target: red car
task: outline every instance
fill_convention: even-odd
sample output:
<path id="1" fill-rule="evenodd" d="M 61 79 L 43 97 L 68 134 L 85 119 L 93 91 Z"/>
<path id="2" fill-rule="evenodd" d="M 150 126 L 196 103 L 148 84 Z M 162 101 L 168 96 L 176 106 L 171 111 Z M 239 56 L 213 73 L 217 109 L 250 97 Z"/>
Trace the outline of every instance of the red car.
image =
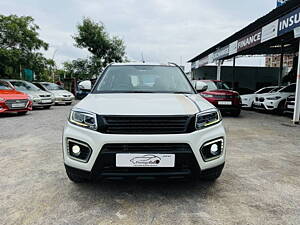
<path id="1" fill-rule="evenodd" d="M 200 80 L 205 83 L 208 87 L 206 91 L 200 93 L 202 97 L 203 97 L 208 101 L 217 107 L 221 112 L 225 113 L 229 113 L 234 116 L 239 116 L 241 111 L 241 99 L 239 93 L 235 91 L 230 90 L 230 88 L 224 82 L 216 80 Z"/>
<path id="2" fill-rule="evenodd" d="M 8 113 L 15 112 L 22 115 L 26 114 L 29 110 L 32 110 L 32 102 L 27 94 L 20 92 L 15 90 L 11 85 L 4 81 L 0 81 L 0 113 Z"/>

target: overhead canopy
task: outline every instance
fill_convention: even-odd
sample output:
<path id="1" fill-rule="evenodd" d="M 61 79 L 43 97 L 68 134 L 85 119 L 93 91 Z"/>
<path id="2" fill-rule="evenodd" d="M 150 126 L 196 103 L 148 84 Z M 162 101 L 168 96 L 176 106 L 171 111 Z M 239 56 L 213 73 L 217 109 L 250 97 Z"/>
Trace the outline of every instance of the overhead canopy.
<path id="1" fill-rule="evenodd" d="M 298 52 L 298 48 L 299 42 L 294 37 L 293 29 L 300 26 L 300 0 L 290 0 L 284 5 L 275 9 L 266 15 L 262 17 L 236 33 L 214 46 L 190 60 L 188 61 L 192 63 L 192 68 L 196 68 L 200 66 L 220 60 L 231 58 L 237 55 L 250 55 L 273 54 L 280 54 L 281 52 L 290 53 Z"/>

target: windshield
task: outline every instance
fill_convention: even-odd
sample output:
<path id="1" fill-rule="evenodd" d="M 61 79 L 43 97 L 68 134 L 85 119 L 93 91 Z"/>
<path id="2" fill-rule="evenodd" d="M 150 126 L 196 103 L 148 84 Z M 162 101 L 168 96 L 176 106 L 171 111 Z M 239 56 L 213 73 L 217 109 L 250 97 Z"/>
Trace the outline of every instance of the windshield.
<path id="1" fill-rule="evenodd" d="M 259 90 L 256 92 L 254 93 L 259 94 L 268 93 L 273 90 L 275 89 L 272 87 L 266 87 L 268 88 L 263 88 Z"/>
<path id="2" fill-rule="evenodd" d="M 286 87 L 281 89 L 279 92 L 296 92 L 296 84 L 291 84 L 293 85 L 290 85 Z"/>
<path id="3" fill-rule="evenodd" d="M 122 66 L 113 66 L 109 67 L 95 87 L 93 93 L 191 93 L 195 93 L 192 87 L 185 76 L 179 68 L 171 66 L 155 66 L 143 65 L 133 66 L 126 65 Z"/>
<path id="4" fill-rule="evenodd" d="M 19 91 L 39 91 L 40 89 L 34 85 L 29 82 L 23 81 L 11 81 L 10 83 Z"/>
<path id="5" fill-rule="evenodd" d="M 5 82 L 1 82 L 0 80 L 0 90 L 13 90 L 13 88 L 11 88 L 9 84 Z"/>
<path id="6" fill-rule="evenodd" d="M 230 89 L 227 85 L 227 84 L 221 81 L 204 81 L 206 80 L 202 81 L 208 85 L 208 87 L 207 91 L 220 90 L 230 90 Z"/>
<path id="7" fill-rule="evenodd" d="M 272 89 L 270 92 L 270 93 L 274 93 L 279 91 L 279 90 L 283 88 L 284 87 L 279 87 Z"/>
<path id="8" fill-rule="evenodd" d="M 62 87 L 56 84 L 52 83 L 43 83 L 44 86 L 49 90 L 64 90 Z"/>

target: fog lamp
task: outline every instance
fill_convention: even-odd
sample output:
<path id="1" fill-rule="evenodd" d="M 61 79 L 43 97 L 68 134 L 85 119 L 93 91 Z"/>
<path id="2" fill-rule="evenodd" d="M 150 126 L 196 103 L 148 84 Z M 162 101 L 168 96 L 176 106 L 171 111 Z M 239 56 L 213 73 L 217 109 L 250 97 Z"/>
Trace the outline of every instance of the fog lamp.
<path id="1" fill-rule="evenodd" d="M 72 148 L 72 152 L 75 156 L 79 156 L 81 152 L 80 149 L 81 148 L 77 145 L 74 145 Z"/>
<path id="2" fill-rule="evenodd" d="M 211 154 L 215 156 L 219 154 L 219 149 L 217 144 L 213 144 L 213 146 L 212 144 L 210 150 Z"/>

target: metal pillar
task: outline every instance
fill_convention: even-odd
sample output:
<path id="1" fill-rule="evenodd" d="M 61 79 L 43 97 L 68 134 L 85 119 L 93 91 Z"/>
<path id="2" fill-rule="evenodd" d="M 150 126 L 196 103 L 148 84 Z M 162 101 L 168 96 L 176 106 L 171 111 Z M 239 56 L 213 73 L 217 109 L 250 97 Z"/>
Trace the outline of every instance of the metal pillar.
<path id="1" fill-rule="evenodd" d="M 217 80 L 221 80 L 221 64 L 222 64 L 221 60 L 218 60 L 217 69 Z"/>
<path id="2" fill-rule="evenodd" d="M 236 64 L 236 57 L 233 57 L 233 66 L 232 81 L 232 88 L 234 91 L 234 87 L 235 83 L 234 84 L 235 80 L 235 76 Z"/>
<path id="3" fill-rule="evenodd" d="M 299 44 L 298 61 L 298 65 L 296 86 L 295 101 L 295 106 L 293 119 L 293 123 L 295 124 L 299 123 L 300 117 L 300 38 L 299 40 Z"/>
<path id="4" fill-rule="evenodd" d="M 280 61 L 280 70 L 278 80 L 278 86 L 281 86 L 281 84 L 283 73 L 283 56 L 284 58 L 283 51 L 283 46 L 284 48 L 283 44 L 281 44 L 281 48 Z"/>

